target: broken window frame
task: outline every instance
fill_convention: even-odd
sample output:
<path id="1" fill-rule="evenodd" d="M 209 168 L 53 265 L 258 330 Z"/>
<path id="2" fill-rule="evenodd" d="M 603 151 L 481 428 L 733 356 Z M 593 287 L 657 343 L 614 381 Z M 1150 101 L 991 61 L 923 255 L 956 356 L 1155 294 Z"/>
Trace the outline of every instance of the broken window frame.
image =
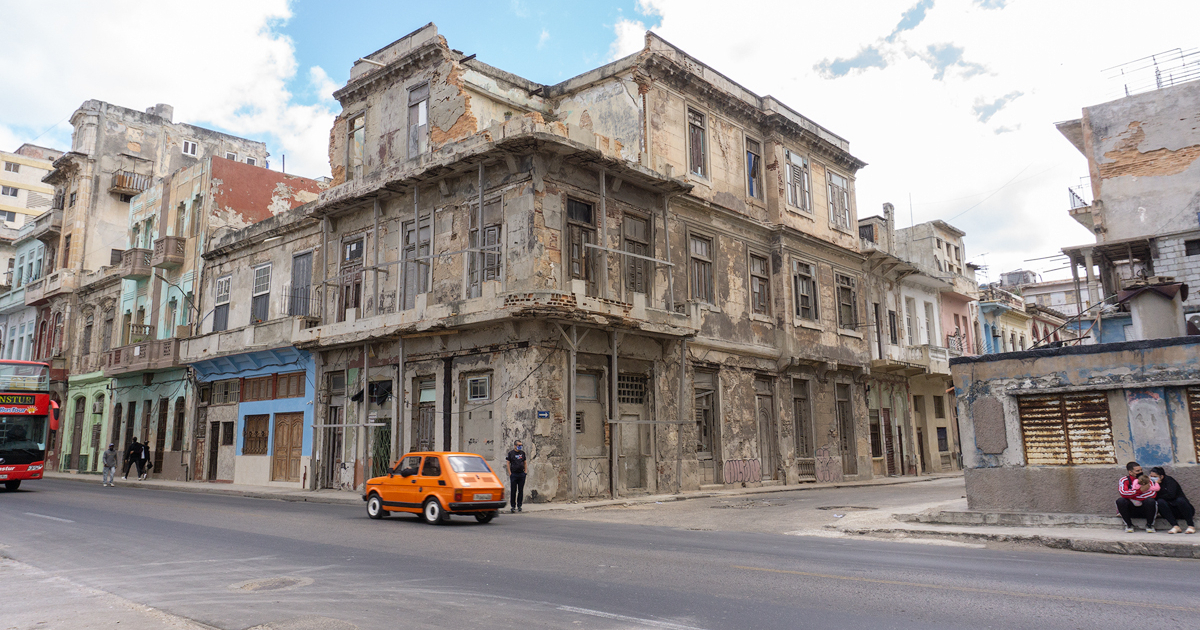
<path id="1" fill-rule="evenodd" d="M 813 321 L 818 321 L 819 315 L 818 303 L 819 297 L 816 280 L 816 268 L 814 264 L 799 260 L 792 260 L 793 273 L 794 313 L 797 318 Z"/>
<path id="2" fill-rule="evenodd" d="M 353 115 L 347 119 L 347 153 L 345 173 L 346 181 L 359 179 L 364 175 L 365 161 L 365 111 Z"/>
<path id="3" fill-rule="evenodd" d="M 688 165 L 689 173 L 707 179 L 708 175 L 706 158 L 707 150 L 707 138 L 706 115 L 698 110 L 689 106 L 686 115 L 688 154 Z"/>
<path id="4" fill-rule="evenodd" d="M 587 284 L 588 295 L 596 295 L 596 274 L 594 268 L 597 256 L 587 244 L 597 244 L 596 211 L 594 203 L 569 196 L 566 201 L 567 218 L 568 264 L 567 272 L 569 280 L 584 280 Z M 586 216 L 582 213 L 586 207 Z"/>
<path id="5" fill-rule="evenodd" d="M 419 216 L 418 230 L 414 230 L 414 220 L 403 221 L 402 230 L 404 237 L 404 255 L 405 263 L 404 290 L 402 298 L 403 311 L 415 308 L 416 296 L 430 292 L 432 283 L 431 272 L 432 268 L 430 254 L 433 241 L 432 211 Z"/>
<path id="6" fill-rule="evenodd" d="M 745 140 L 745 147 L 747 186 L 747 195 L 756 199 L 763 199 L 762 160 L 762 142 L 747 136 Z"/>
<path id="7" fill-rule="evenodd" d="M 692 299 L 709 304 L 714 304 L 715 296 L 713 266 L 715 239 L 706 235 L 688 233 L 689 273 L 690 294 Z M 703 244 L 706 251 L 702 253 L 697 252 L 697 244 Z"/>
<path id="8" fill-rule="evenodd" d="M 851 221 L 849 186 L 849 181 L 846 177 L 827 169 L 827 182 L 830 225 L 838 229 L 850 230 Z"/>
<path id="9" fill-rule="evenodd" d="M 272 263 L 267 263 L 254 268 L 252 278 L 252 297 L 250 323 L 254 324 L 267 321 L 269 317 L 269 297 L 272 275 Z"/>
<path id="10" fill-rule="evenodd" d="M 483 204 L 483 243 L 479 245 L 479 232 L 475 207 L 467 207 L 469 229 L 469 249 L 486 250 L 482 252 L 468 251 L 468 297 L 473 298 L 482 296 L 482 287 L 479 276 L 478 267 L 480 258 L 483 258 L 483 281 L 499 280 L 502 274 L 501 240 L 503 221 L 501 199 L 497 198 Z"/>
<path id="11" fill-rule="evenodd" d="M 946 418 L 946 414 L 945 397 L 940 395 L 932 395 L 934 411 L 934 417 L 937 419 L 942 419 Z"/>
<path id="12" fill-rule="evenodd" d="M 857 298 L 856 280 L 848 275 L 837 273 L 835 277 L 835 287 L 837 303 L 838 325 L 840 329 L 853 330 L 858 327 Z"/>
<path id="13" fill-rule="evenodd" d="M 342 240 L 339 273 L 337 321 L 342 322 L 347 320 L 347 312 L 354 309 L 359 309 L 362 305 L 362 270 L 365 253 L 366 235 L 360 233 Z"/>
<path id="14" fill-rule="evenodd" d="M 407 158 L 412 159 L 426 153 L 430 149 L 429 134 L 429 117 L 428 106 L 430 90 L 430 84 L 427 82 L 414 86 L 408 90 L 407 127 L 408 131 Z"/>
<path id="15" fill-rule="evenodd" d="M 651 241 L 652 237 L 653 223 L 650 218 L 632 213 L 625 213 L 622 219 L 622 235 L 624 251 L 642 256 L 652 257 Z M 626 256 L 624 266 L 625 276 L 625 289 L 627 293 L 642 293 L 650 296 L 652 290 L 653 271 L 650 261 L 632 256 Z M 638 222 L 644 227 L 639 231 L 637 227 Z"/>
<path id="16" fill-rule="evenodd" d="M 889 341 L 891 345 L 898 345 L 898 317 L 896 311 L 890 309 L 888 310 L 889 320 Z"/>
<path id="17" fill-rule="evenodd" d="M 784 151 L 787 165 L 787 204 L 801 211 L 812 213 L 812 183 L 809 165 L 809 158 L 799 154 L 795 151 Z"/>
<path id="18" fill-rule="evenodd" d="M 769 257 L 750 253 L 748 261 L 748 271 L 750 282 L 750 304 L 752 313 L 759 315 L 770 315 L 770 262 Z"/>
<path id="19" fill-rule="evenodd" d="M 718 422 L 719 406 L 716 395 L 719 390 L 719 374 L 715 371 L 697 369 L 693 376 L 693 414 L 697 429 L 696 440 L 696 452 L 698 459 L 716 459 L 719 447 Z"/>
<path id="20" fill-rule="evenodd" d="M 228 318 L 230 306 L 231 287 L 232 275 L 227 273 L 227 275 L 216 278 L 214 282 L 214 303 L 212 332 L 219 332 L 228 330 Z"/>

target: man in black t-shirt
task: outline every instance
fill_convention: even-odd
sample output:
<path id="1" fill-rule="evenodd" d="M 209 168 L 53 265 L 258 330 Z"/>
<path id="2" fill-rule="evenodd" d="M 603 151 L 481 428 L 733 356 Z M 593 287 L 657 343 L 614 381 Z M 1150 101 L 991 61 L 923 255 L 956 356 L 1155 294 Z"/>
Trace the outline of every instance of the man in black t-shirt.
<path id="1" fill-rule="evenodd" d="M 505 467 L 510 479 L 510 513 L 522 511 L 524 486 L 526 478 L 526 455 L 523 450 L 523 444 L 521 440 L 516 440 L 513 449 L 509 451 L 506 457 Z"/>

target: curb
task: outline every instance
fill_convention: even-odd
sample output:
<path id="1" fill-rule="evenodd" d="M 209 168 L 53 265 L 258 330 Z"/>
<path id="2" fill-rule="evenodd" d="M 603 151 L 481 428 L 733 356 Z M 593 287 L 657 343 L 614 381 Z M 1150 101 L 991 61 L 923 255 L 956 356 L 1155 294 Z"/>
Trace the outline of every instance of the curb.
<path id="1" fill-rule="evenodd" d="M 1192 559 L 1200 559 L 1200 545 L 1184 543 L 1117 541 L 1072 538 L 1068 537 L 1039 534 L 1017 534 L 982 532 L 970 532 L 896 528 L 863 528 L 861 529 L 840 529 L 835 531 L 863 536 L 886 534 L 930 538 L 1000 542 L 1018 542 L 1038 544 L 1048 548 L 1086 552 Z"/>
<path id="2" fill-rule="evenodd" d="M 944 479 L 962 478 L 962 473 L 950 474 L 887 478 L 876 480 L 842 482 L 823 484 L 813 483 L 691 492 L 667 495 L 649 495 L 615 500 L 611 499 L 587 502 L 529 503 L 530 512 L 575 511 L 611 507 L 621 507 L 655 503 L 664 503 L 694 499 L 742 496 L 828 489 L 902 485 L 934 481 Z M 347 493 L 339 496 L 319 494 L 311 491 L 283 492 L 225 489 L 221 485 L 201 482 L 185 482 L 181 485 L 164 486 L 153 482 L 123 481 L 118 487 L 210 494 L 257 499 L 266 499 L 302 503 L 314 503 L 336 505 L 357 505 L 363 502 L 359 493 Z M 98 475 L 56 472 L 46 473 L 45 478 L 95 484 L 102 480 Z"/>

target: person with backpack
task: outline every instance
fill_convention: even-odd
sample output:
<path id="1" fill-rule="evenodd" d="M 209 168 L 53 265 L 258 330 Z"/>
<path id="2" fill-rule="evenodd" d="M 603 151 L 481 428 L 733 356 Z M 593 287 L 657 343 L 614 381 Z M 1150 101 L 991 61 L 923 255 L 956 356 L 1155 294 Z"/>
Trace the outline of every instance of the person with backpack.
<path id="1" fill-rule="evenodd" d="M 138 462 L 139 480 L 145 480 L 151 471 L 151 467 L 150 460 L 151 454 L 148 443 L 148 441 L 141 444 L 141 449 Z"/>

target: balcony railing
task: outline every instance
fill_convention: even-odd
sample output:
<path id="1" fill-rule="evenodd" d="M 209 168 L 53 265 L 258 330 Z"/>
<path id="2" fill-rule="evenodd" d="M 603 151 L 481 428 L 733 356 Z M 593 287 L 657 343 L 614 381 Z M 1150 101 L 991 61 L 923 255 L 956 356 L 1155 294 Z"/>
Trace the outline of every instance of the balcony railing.
<path id="1" fill-rule="evenodd" d="M 57 210 L 51 209 L 37 216 L 33 221 L 33 226 L 27 234 L 49 244 L 56 245 L 62 230 L 63 216 L 62 210 Z"/>
<path id="2" fill-rule="evenodd" d="M 134 324 L 130 324 L 127 329 L 126 334 L 128 340 L 127 344 L 134 344 L 153 339 L 155 335 L 155 327 L 150 325 Z"/>
<path id="3" fill-rule="evenodd" d="M 61 294 L 73 292 L 78 286 L 78 276 L 74 269 L 58 269 L 44 277 L 30 282 L 27 286 L 25 301 L 26 305 L 41 305 L 51 298 Z"/>
<path id="4" fill-rule="evenodd" d="M 135 280 L 148 278 L 153 275 L 153 271 L 152 260 L 153 254 L 152 250 L 140 248 L 126 249 L 122 255 L 121 270 L 120 274 L 122 278 Z"/>
<path id="5" fill-rule="evenodd" d="M 133 343 L 108 351 L 104 363 L 104 373 L 107 378 L 138 372 L 169 369 L 179 366 L 178 357 L 179 340 L 174 338 L 159 340 L 149 340 L 138 343 Z"/>
<path id="6" fill-rule="evenodd" d="M 112 182 L 109 189 L 110 192 L 133 195 L 135 195 L 146 190 L 150 185 L 152 180 L 151 176 L 121 170 L 113 172 Z"/>
<path id="7" fill-rule="evenodd" d="M 952 357 L 962 356 L 967 351 L 965 340 L 961 335 L 947 334 L 946 337 L 946 348 Z"/>
<path id="8" fill-rule="evenodd" d="M 949 374 L 949 361 L 950 355 L 948 349 L 929 344 L 914 346 L 905 346 L 903 350 L 905 362 L 926 368 L 930 373 Z"/>
<path id="9" fill-rule="evenodd" d="M 1091 205 L 1083 199 L 1081 195 L 1072 188 L 1068 188 L 1070 208 L 1071 211 L 1080 208 L 1084 208 Z"/>
<path id="10" fill-rule="evenodd" d="M 65 207 L 65 194 L 59 191 L 55 196 L 52 202 L 51 209 L 54 210 L 63 210 Z"/>
<path id="11" fill-rule="evenodd" d="M 154 268 L 172 269 L 181 266 L 184 262 L 186 250 L 186 238 L 175 236 L 166 236 L 155 241 L 151 263 Z"/>

